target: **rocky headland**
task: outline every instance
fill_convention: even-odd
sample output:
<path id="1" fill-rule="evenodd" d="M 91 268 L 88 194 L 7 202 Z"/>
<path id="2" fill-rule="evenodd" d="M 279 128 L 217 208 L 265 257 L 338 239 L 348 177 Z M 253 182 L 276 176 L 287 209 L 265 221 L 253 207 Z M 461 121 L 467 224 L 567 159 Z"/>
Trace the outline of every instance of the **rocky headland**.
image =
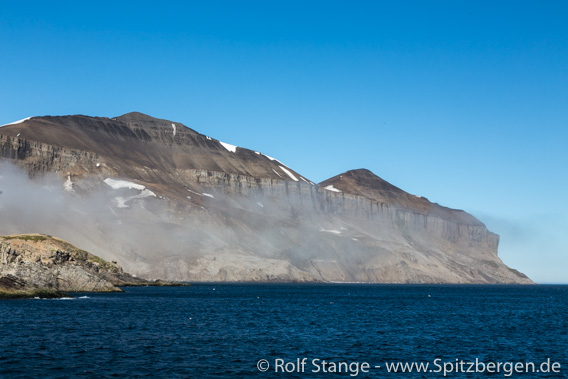
<path id="1" fill-rule="evenodd" d="M 115 262 L 108 262 L 83 250 L 79 249 L 65 241 L 51 236 L 38 234 L 26 234 L 22 235 L 13 235 L 0 237 L 0 298 L 33 297 L 61 297 L 67 292 L 121 292 L 120 286 L 153 284 L 145 280 L 134 277 L 126 272 Z"/>

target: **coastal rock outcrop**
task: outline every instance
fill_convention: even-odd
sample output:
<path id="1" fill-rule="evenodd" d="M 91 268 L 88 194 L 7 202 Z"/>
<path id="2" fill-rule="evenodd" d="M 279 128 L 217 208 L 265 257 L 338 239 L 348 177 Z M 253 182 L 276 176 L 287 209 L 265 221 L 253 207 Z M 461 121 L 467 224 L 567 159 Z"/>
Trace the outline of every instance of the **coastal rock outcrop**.
<path id="1" fill-rule="evenodd" d="M 69 292 L 122 292 L 117 286 L 146 281 L 134 277 L 124 272 L 118 264 L 109 262 L 76 247 L 60 239 L 45 235 L 35 234 L 0 236 L 0 291 L 7 293 L 22 293 L 46 290 Z"/>

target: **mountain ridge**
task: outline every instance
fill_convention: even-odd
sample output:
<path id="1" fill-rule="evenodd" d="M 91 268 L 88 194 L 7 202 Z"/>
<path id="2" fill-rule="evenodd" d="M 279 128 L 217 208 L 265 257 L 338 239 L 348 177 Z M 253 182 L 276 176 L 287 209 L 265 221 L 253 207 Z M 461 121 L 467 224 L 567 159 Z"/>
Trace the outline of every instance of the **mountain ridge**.
<path id="1" fill-rule="evenodd" d="M 132 112 L 113 118 L 95 118 L 87 116 L 61 116 L 35 117 L 0 128 L 0 156 L 14 163 L 33 177 L 53 172 L 67 180 L 67 188 L 80 193 L 108 193 L 121 229 L 146 220 L 144 225 L 172 225 L 180 241 L 168 243 L 171 247 L 158 255 L 132 241 L 119 241 L 114 253 L 108 251 L 110 241 L 90 240 L 91 250 L 108 257 L 129 257 L 124 265 L 129 271 L 148 278 L 157 277 L 173 280 L 229 280 L 423 282 L 479 283 L 530 282 L 527 278 L 508 269 L 497 256 L 499 237 L 489 231 L 481 221 L 463 211 L 447 208 L 410 194 L 390 184 L 366 169 L 351 170 L 316 184 L 274 158 L 255 151 L 225 143 L 195 131 L 180 123 L 159 119 L 137 112 Z M 129 214 L 136 212 L 142 215 L 134 222 Z M 98 227 L 91 233 L 109 234 Z M 109 189 L 110 178 L 118 181 Z M 185 231 L 192 231 L 190 240 Z M 86 234 L 78 229 L 76 235 Z"/>
<path id="2" fill-rule="evenodd" d="M 180 123 L 159 119 L 137 112 L 132 112 L 113 118 L 92 117 L 80 115 L 32 117 L 21 123 L 2 127 L 2 135 L 33 141 L 39 141 L 52 145 L 73 150 L 88 151 L 96 154 L 103 159 L 108 156 L 122 160 L 123 170 L 133 163 L 153 169 L 160 167 L 163 162 L 180 169 L 201 169 L 225 172 L 232 174 L 256 176 L 295 181 L 292 176 L 299 180 L 299 174 L 273 158 L 252 150 L 235 146 L 227 144 L 200 133 Z M 245 162 L 256 161 L 256 170 L 250 170 Z M 293 176 L 287 175 L 281 166 L 285 167 Z M 183 149 L 191 149 L 190 155 Z M 128 154 L 124 154 L 124 150 L 128 150 Z"/>
<path id="3" fill-rule="evenodd" d="M 467 213 L 463 210 L 450 208 L 431 202 L 426 198 L 410 194 L 403 190 L 387 182 L 367 169 L 349 170 L 319 183 L 320 186 L 326 187 L 330 185 L 334 188 L 342 192 L 365 197 L 376 202 L 390 202 L 406 209 L 411 209 L 424 213 L 431 213 L 446 219 L 457 218 L 463 223 L 485 226 L 482 222 Z"/>

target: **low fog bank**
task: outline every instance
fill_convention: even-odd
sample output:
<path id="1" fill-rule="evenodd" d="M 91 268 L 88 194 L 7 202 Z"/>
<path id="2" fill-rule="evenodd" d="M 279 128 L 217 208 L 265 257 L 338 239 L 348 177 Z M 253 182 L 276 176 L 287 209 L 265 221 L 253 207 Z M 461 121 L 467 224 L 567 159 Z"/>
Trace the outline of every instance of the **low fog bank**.
<path id="1" fill-rule="evenodd" d="M 339 257 L 343 264 L 350 264 L 351 257 L 343 252 L 353 249 L 354 241 L 350 238 L 337 239 L 339 224 L 334 225 L 333 220 L 322 221 L 298 204 L 282 204 L 256 194 L 248 198 L 242 197 L 236 199 L 213 192 L 214 198 L 204 198 L 202 205 L 193 204 L 184 210 L 160 196 L 140 198 L 140 190 L 124 188 L 115 190 L 102 182 L 87 181 L 69 184 L 53 173 L 32 179 L 13 164 L 0 163 L 0 235 L 27 233 L 40 233 L 56 236 L 105 259 L 118 261 L 127 271 L 143 276 L 184 279 L 191 265 L 200 257 L 206 256 L 213 262 L 217 256 L 226 258 L 229 266 L 232 258 L 227 255 L 286 261 L 301 269 L 309 267 L 309 261 L 315 258 L 333 261 Z M 249 265 L 263 265 L 257 261 L 249 260 Z M 280 267 L 284 271 L 292 268 Z"/>
<path id="2" fill-rule="evenodd" d="M 139 261 L 158 256 L 190 245 L 200 238 L 192 233 L 190 228 L 182 228 L 175 224 L 175 214 L 162 205 L 163 201 L 153 198 L 152 210 L 147 209 L 140 200 L 133 199 L 128 202 L 128 208 L 120 208 L 117 197 L 127 198 L 136 196 L 140 191 L 133 189 L 125 189 L 115 190 L 102 183 L 84 186 L 90 189 L 88 193 L 77 194 L 78 191 L 68 191 L 69 186 L 57 176 L 52 174 L 32 179 L 13 165 L 2 162 L 0 166 L 0 234 L 41 233 L 59 237 L 106 259 L 116 260 L 127 267 Z M 73 185 L 78 189 L 78 184 Z"/>
<path id="3" fill-rule="evenodd" d="M 325 281 L 437 283 L 444 282 L 505 282 L 521 280 L 499 262 L 492 244 L 452 242 L 444 236 L 444 221 L 434 222 L 430 229 L 425 228 L 423 218 L 407 211 L 395 209 L 378 215 L 363 203 L 354 202 L 342 209 L 341 197 L 315 191 L 304 194 L 275 191 L 222 194 L 196 184 L 171 193 L 177 198 L 168 199 L 138 184 L 126 182 L 103 182 L 104 178 L 91 178 L 72 183 L 53 174 L 31 179 L 12 164 L 2 163 L 0 167 L 0 234 L 41 233 L 56 236 L 105 259 L 117 261 L 127 272 L 149 279 L 205 281 Z M 485 275 L 487 263 L 492 267 L 492 278 Z"/>

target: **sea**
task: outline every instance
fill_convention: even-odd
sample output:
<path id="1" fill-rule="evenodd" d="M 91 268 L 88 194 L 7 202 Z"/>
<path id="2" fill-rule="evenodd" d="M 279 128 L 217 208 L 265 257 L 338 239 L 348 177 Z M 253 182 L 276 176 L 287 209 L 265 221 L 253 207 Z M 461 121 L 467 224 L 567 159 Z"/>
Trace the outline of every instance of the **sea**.
<path id="1" fill-rule="evenodd" d="M 228 377 L 249 378 L 476 378 L 481 377 L 568 378 L 568 286 L 557 285 L 514 286 L 510 285 L 430 285 L 328 284 L 231 284 L 209 283 L 183 287 L 126 287 L 123 293 L 75 294 L 73 299 L 52 299 L 0 300 L 0 378 L 219 378 Z"/>

